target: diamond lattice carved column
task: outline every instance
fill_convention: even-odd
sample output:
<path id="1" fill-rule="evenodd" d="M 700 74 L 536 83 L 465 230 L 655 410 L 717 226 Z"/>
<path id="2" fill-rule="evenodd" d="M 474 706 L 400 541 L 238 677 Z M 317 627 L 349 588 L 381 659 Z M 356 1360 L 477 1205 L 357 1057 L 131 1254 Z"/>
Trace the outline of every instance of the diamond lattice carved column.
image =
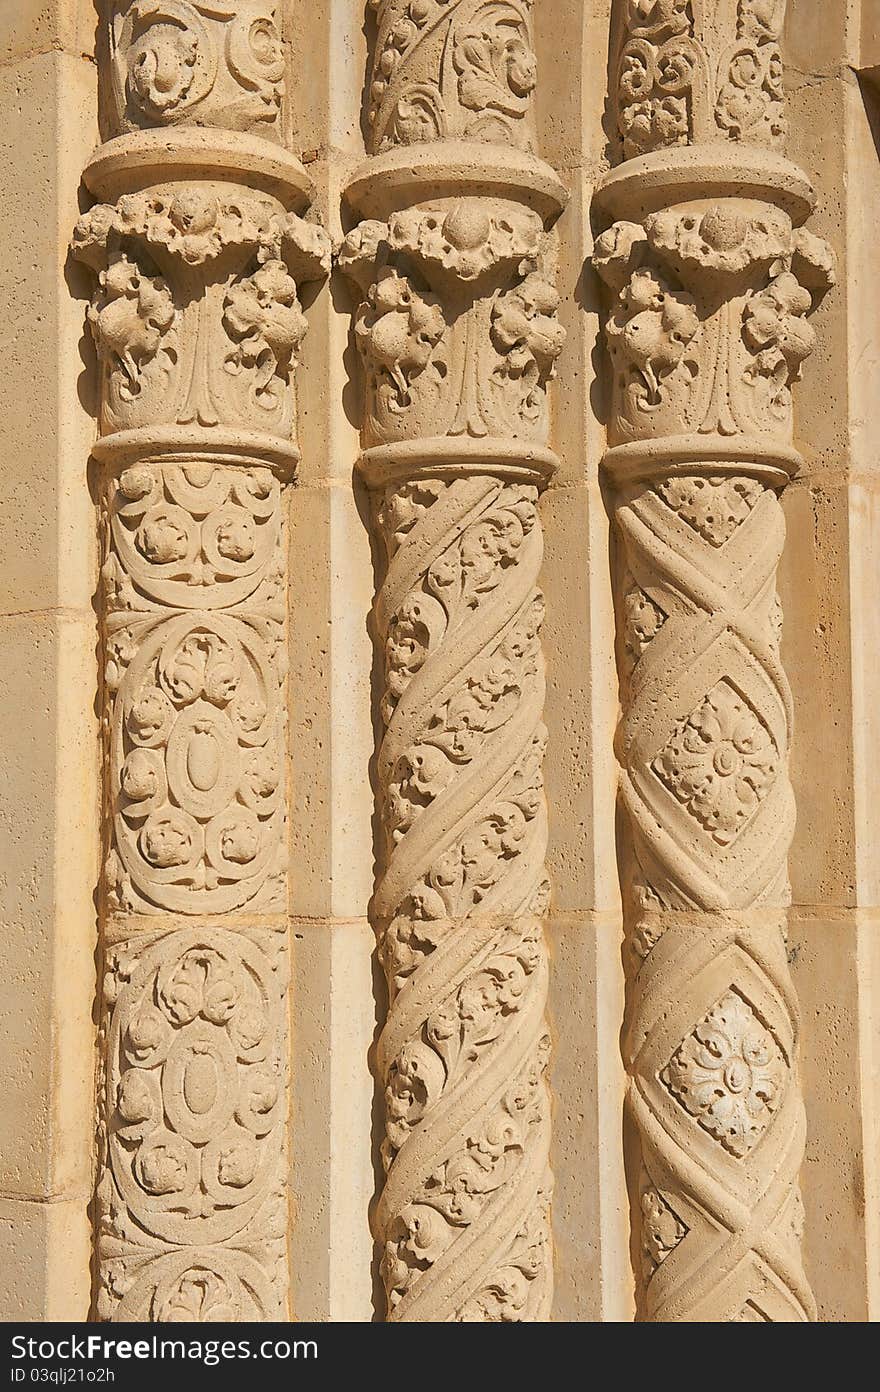
<path id="1" fill-rule="evenodd" d="M 556 465 L 548 445 L 547 388 L 561 346 L 548 227 L 564 206 L 564 190 L 552 170 L 535 155 L 531 99 L 536 80 L 529 0 L 374 0 L 367 162 L 348 184 L 347 201 L 362 219 L 344 245 L 340 260 L 362 292 L 353 332 L 365 364 L 362 473 L 373 494 L 375 531 L 387 562 L 372 618 L 385 663 L 376 785 L 382 844 L 373 915 L 389 992 L 388 1014 L 377 1049 L 377 1070 L 384 1093 L 386 1178 L 375 1217 L 390 1319 L 445 1322 L 548 1319 L 552 1295 L 546 1005 L 546 812 L 542 781 L 544 674 L 540 645 L 542 535 L 536 500 Z"/>
<path id="2" fill-rule="evenodd" d="M 640 1318 L 656 1321 L 800 1321 L 816 1314 L 799 1252 L 802 1209 L 798 1185 L 806 1123 L 797 1067 L 797 1006 L 786 953 L 787 857 L 796 814 L 788 769 L 792 699 L 780 656 L 781 619 L 775 577 L 786 534 L 778 495 L 801 463 L 793 444 L 792 389 L 815 338 L 806 316 L 834 277 L 829 249 L 802 227 L 814 203 L 808 178 L 784 157 L 785 120 L 780 47 L 785 0 L 625 0 L 616 6 L 616 110 L 618 163 L 596 193 L 600 214 L 620 219 L 598 239 L 594 263 L 611 290 L 606 331 L 611 373 L 609 442 L 603 467 L 616 519 L 618 642 L 623 712 L 617 740 L 625 821 L 624 893 L 628 917 L 629 1001 L 625 1033 L 634 1236 Z"/>
<path id="3" fill-rule="evenodd" d="M 264 0 L 218 3 L 124 0 L 104 8 L 101 78 L 107 136 L 83 174 L 96 203 L 75 228 L 73 250 L 97 275 L 88 317 L 100 365 L 99 439 L 94 450 L 104 556 L 100 592 L 105 807 L 104 872 L 100 889 L 102 956 L 96 1264 L 98 1318 L 137 1321 L 278 1319 L 287 1315 L 287 1084 L 288 1020 L 286 633 L 287 613 L 286 495 L 296 467 L 294 369 L 305 327 L 297 287 L 326 273 L 329 250 L 324 232 L 301 219 L 312 193 L 306 172 L 281 143 L 285 69 L 277 4 Z"/>

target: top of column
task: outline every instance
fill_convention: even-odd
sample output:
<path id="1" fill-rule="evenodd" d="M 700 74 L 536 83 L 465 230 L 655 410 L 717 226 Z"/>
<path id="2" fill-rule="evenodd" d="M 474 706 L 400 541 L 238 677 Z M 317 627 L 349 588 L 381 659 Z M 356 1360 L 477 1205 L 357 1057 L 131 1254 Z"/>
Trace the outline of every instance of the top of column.
<path id="1" fill-rule="evenodd" d="M 107 80 L 102 91 L 102 117 L 106 139 L 84 173 L 89 188 L 100 198 L 112 198 L 158 182 L 203 178 L 239 182 L 271 193 L 291 208 L 302 208 L 310 201 L 311 183 L 301 163 L 284 148 L 283 106 L 288 64 L 281 36 L 282 0 L 102 0 L 101 23 Z"/>
<path id="2" fill-rule="evenodd" d="M 780 41 L 788 0 L 616 0 L 614 11 L 611 156 L 618 167 L 604 180 L 598 199 L 613 216 L 639 217 L 679 199 L 732 195 L 765 199 L 788 211 L 797 223 L 806 220 L 815 199 L 807 176 L 785 157 L 786 121 Z"/>
<path id="3" fill-rule="evenodd" d="M 532 32 L 533 0 L 368 0 L 375 19 L 366 121 L 366 147 L 372 159 L 354 176 L 347 194 L 359 213 L 383 217 L 423 198 L 471 192 L 513 198 L 535 208 L 546 218 L 559 214 L 566 200 L 565 190 L 554 171 L 536 155 L 534 96 L 538 79 Z"/>

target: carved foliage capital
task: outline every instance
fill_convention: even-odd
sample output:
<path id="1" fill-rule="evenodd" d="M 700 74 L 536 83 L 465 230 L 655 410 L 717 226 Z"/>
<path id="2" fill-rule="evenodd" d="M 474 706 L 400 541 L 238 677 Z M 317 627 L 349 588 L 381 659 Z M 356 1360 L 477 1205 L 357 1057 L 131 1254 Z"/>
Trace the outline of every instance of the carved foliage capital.
<path id="1" fill-rule="evenodd" d="M 96 272 L 97 284 L 88 315 L 102 369 L 102 431 L 160 424 L 185 424 L 245 426 L 289 438 L 293 428 L 292 373 L 307 326 L 299 301 L 298 285 L 324 276 L 329 269 L 330 243 L 324 231 L 255 194 L 231 198 L 210 188 L 151 192 L 122 196 L 115 205 L 97 205 L 79 220 L 73 235 L 72 253 Z"/>
<path id="2" fill-rule="evenodd" d="M 547 390 L 565 335 L 555 317 L 559 298 L 551 279 L 552 248 L 539 215 L 523 208 L 472 197 L 435 208 L 418 208 L 394 215 L 388 223 L 363 222 L 344 242 L 339 263 L 360 286 L 364 298 L 355 318 L 355 337 L 365 362 L 368 402 L 366 433 L 371 442 L 445 435 L 483 438 L 490 435 L 544 441 L 547 429 Z"/>
<path id="3" fill-rule="evenodd" d="M 614 366 L 612 444 L 634 438 L 688 433 L 769 435 L 784 441 L 791 437 L 791 388 L 816 340 L 807 318 L 820 295 L 834 282 L 834 259 L 828 245 L 803 229 L 794 229 L 786 212 L 744 199 L 674 206 L 651 215 L 642 223 L 616 223 L 597 239 L 593 263 L 615 295 L 605 331 Z"/>

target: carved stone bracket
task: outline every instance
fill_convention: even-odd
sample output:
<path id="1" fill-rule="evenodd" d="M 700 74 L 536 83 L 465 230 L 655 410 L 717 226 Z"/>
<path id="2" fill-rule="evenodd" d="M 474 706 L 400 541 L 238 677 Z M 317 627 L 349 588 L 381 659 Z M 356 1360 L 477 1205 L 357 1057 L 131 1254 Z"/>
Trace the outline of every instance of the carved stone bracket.
<path id="1" fill-rule="evenodd" d="M 780 656 L 781 615 L 775 581 L 785 533 L 778 493 L 802 463 L 793 445 L 792 389 L 816 339 L 807 317 L 834 277 L 829 248 L 801 226 L 813 203 L 808 181 L 780 152 L 785 129 L 779 49 L 784 0 L 625 0 L 618 8 L 620 42 L 616 106 L 623 161 L 596 194 L 601 211 L 621 218 L 597 240 L 594 263 L 610 290 L 606 332 L 611 381 L 606 469 L 617 527 L 616 595 L 623 714 L 618 735 L 622 800 L 629 828 L 624 887 L 630 955 L 625 1060 L 629 1075 L 628 1111 L 639 1160 L 631 1175 L 640 1318 L 658 1321 L 808 1320 L 816 1313 L 800 1258 L 802 1209 L 798 1186 L 806 1126 L 797 1070 L 797 1008 L 785 951 L 786 861 L 794 824 L 794 802 L 788 770 L 792 699 Z"/>
<path id="2" fill-rule="evenodd" d="M 101 586 L 105 816 L 104 870 L 100 896 L 102 944 L 96 1314 L 101 1319 L 149 1321 L 278 1319 L 287 1316 L 287 1066 L 288 1050 L 286 629 L 287 619 L 286 489 L 296 466 L 294 369 L 306 326 L 298 290 L 329 269 L 329 243 L 322 230 L 299 217 L 309 198 L 309 182 L 300 164 L 276 145 L 284 70 L 274 4 L 186 4 L 173 0 L 124 0 L 106 7 L 108 67 L 101 75 L 113 127 L 83 175 L 97 202 L 77 223 L 71 250 L 94 271 L 97 286 L 87 314 L 99 361 L 99 481 L 103 555 Z"/>
<path id="3" fill-rule="evenodd" d="M 552 1295 L 546 1003 L 548 962 L 542 927 L 549 889 L 544 868 L 547 822 L 542 778 L 544 670 L 540 646 L 542 536 L 536 500 L 556 465 L 548 446 L 547 391 L 562 344 L 549 224 L 562 208 L 565 194 L 552 171 L 534 156 L 529 102 L 535 75 L 527 3 L 411 3 L 379 2 L 369 107 L 371 159 L 354 175 L 346 197 L 363 219 L 343 243 L 339 263 L 360 289 L 352 332 L 364 364 L 363 474 L 374 494 L 374 524 L 387 561 L 372 617 L 384 660 L 383 732 L 377 755 L 377 799 L 385 846 L 372 911 L 388 985 L 389 1010 L 376 1055 L 385 1108 L 385 1185 L 374 1217 L 391 1320 L 515 1321 L 548 1319 Z"/>

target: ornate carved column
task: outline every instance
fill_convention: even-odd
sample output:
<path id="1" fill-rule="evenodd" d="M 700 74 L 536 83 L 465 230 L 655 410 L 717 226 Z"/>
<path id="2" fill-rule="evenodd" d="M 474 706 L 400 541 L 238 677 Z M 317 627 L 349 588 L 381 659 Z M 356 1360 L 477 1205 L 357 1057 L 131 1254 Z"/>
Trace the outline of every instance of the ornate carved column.
<path id="1" fill-rule="evenodd" d="M 390 1319 L 426 1321 L 543 1320 L 549 1315 L 552 1291 L 546 1022 L 547 954 L 544 941 L 546 817 L 542 780 L 544 673 L 540 647 L 542 538 L 536 499 L 556 465 L 547 443 L 547 388 L 561 344 L 547 228 L 563 207 L 565 192 L 551 169 L 534 155 L 531 97 L 536 82 L 529 0 L 372 0 L 376 11 L 368 117 L 372 157 L 348 185 L 349 204 L 366 219 L 348 236 L 340 259 L 363 293 L 353 328 L 365 365 L 362 473 L 374 493 L 376 530 L 388 559 L 374 611 L 375 635 L 384 652 L 383 734 L 377 754 L 377 797 L 383 844 L 373 915 L 388 983 L 389 1011 L 376 1054 L 385 1103 L 385 1186 L 375 1213 Z"/>
<path id="2" fill-rule="evenodd" d="M 640 1318 L 658 1321 L 796 1321 L 814 1318 L 814 1306 L 800 1258 L 801 1205 L 798 1182 L 806 1129 L 797 1066 L 797 1007 L 786 955 L 787 855 L 795 818 L 788 768 L 792 700 L 781 662 L 776 572 L 785 539 L 778 494 L 801 463 L 792 443 L 792 387 L 815 339 L 806 317 L 833 276 L 829 249 L 801 227 L 814 203 L 808 179 L 782 153 L 785 131 L 780 38 L 785 0 L 625 0 L 618 7 L 616 115 L 621 161 L 596 194 L 600 211 L 620 219 L 597 242 L 595 264 L 613 292 L 606 331 L 611 364 L 610 447 L 603 463 L 616 518 L 619 662 L 623 707 L 618 744 L 629 845 L 624 877 L 631 973 L 625 1047 Z"/>
<path id="3" fill-rule="evenodd" d="M 287 623 L 285 494 L 295 469 L 293 368 L 306 327 L 297 286 L 326 272 L 329 251 L 324 233 L 296 215 L 309 204 L 310 180 L 280 142 L 285 65 L 275 2 L 185 3 L 174 0 L 118 0 L 105 11 L 103 93 L 109 134 L 83 174 L 98 203 L 78 222 L 72 250 L 96 272 L 97 285 L 88 316 L 100 365 L 100 437 L 95 447 L 104 557 L 99 598 L 104 663 L 105 855 L 100 897 L 102 942 L 96 1312 L 99 1318 L 142 1321 L 278 1319 L 287 1314 L 287 993 L 285 628 Z"/>

